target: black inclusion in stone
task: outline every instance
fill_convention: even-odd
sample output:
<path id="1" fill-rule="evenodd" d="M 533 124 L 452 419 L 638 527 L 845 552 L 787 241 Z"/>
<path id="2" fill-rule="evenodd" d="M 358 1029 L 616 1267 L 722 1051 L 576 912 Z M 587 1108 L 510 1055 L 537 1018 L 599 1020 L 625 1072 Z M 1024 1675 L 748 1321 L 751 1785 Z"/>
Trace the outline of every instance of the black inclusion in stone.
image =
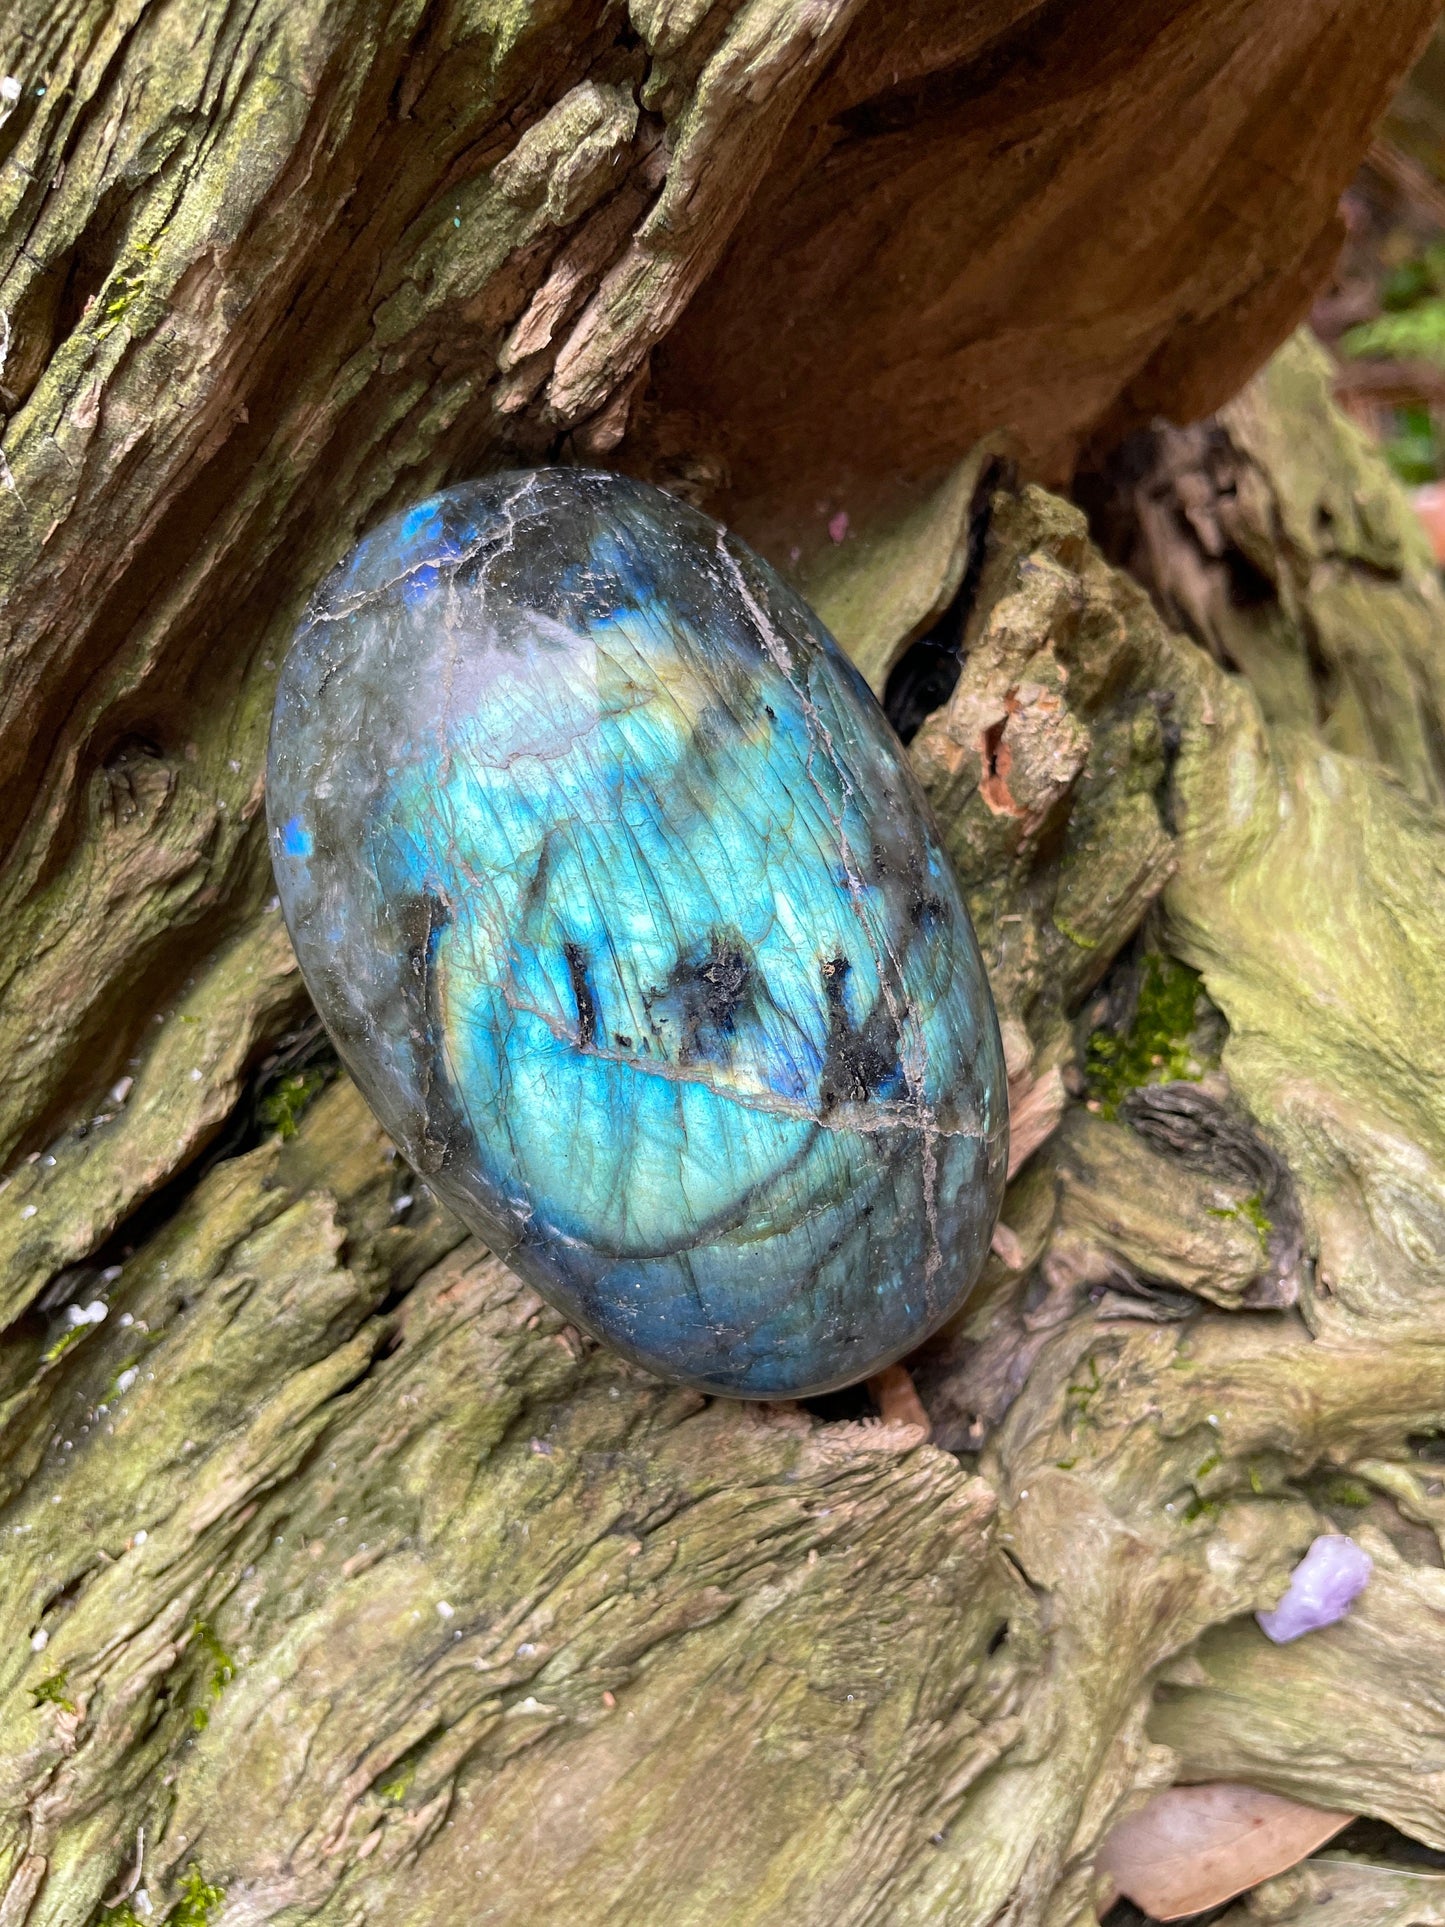
<path id="1" fill-rule="evenodd" d="M 564 947 L 577 1012 L 578 1044 L 581 1049 L 589 1049 L 594 1045 L 597 1033 L 597 1016 L 595 1000 L 588 980 L 586 955 L 582 947 L 574 942 L 567 942 Z"/>
<path id="2" fill-rule="evenodd" d="M 820 1082 L 820 1108 L 825 1114 L 843 1102 L 863 1102 L 900 1074 L 898 1025 L 881 995 L 861 1026 L 854 1026 L 845 1006 L 844 987 L 852 965 L 844 958 L 825 961 L 821 967 L 828 1022 L 827 1044 Z"/>
<path id="3" fill-rule="evenodd" d="M 739 946 L 715 935 L 707 957 L 697 973 L 706 1022 L 718 1031 L 732 1032 L 737 1015 L 747 996 L 751 967 Z"/>
<path id="4" fill-rule="evenodd" d="M 652 1020 L 667 1019 L 677 1028 L 679 1062 L 702 1060 L 727 1062 L 739 1019 L 752 1008 L 756 980 L 752 964 L 737 935 L 714 932 L 705 955 L 681 958 L 672 970 L 666 989 L 646 999 Z"/>

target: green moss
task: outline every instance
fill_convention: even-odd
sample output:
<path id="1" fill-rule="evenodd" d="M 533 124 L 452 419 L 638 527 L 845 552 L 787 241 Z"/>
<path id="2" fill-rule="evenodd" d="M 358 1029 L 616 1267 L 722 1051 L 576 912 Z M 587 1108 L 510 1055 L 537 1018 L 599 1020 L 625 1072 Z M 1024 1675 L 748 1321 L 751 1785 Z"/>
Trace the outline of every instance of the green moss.
<path id="1" fill-rule="evenodd" d="M 224 1892 L 220 1887 L 205 1880 L 199 1867 L 193 1864 L 188 1870 L 182 1884 L 181 1897 L 167 1917 L 168 1927 L 207 1927 L 213 1913 L 224 1901 Z"/>
<path id="2" fill-rule="evenodd" d="M 54 1362 L 89 1333 L 92 1328 L 88 1323 L 81 1323 L 65 1329 L 42 1354 L 43 1363 L 50 1364 Z"/>
<path id="3" fill-rule="evenodd" d="M 1340 341 L 1342 353 L 1354 357 L 1445 366 L 1445 249 L 1436 243 L 1394 269 L 1382 289 L 1383 314 L 1346 331 Z M 1436 480 L 1445 470 L 1445 437 L 1435 411 L 1422 399 L 1395 409 L 1393 431 L 1384 438 L 1384 453 L 1396 475 L 1410 486 Z"/>
<path id="4" fill-rule="evenodd" d="M 1264 1207 L 1262 1193 L 1254 1192 L 1244 1199 L 1239 1207 L 1240 1214 L 1253 1227 L 1262 1244 L 1266 1244 L 1274 1226 Z"/>
<path id="5" fill-rule="evenodd" d="M 1425 360 L 1445 365 L 1445 301 L 1436 294 L 1403 311 L 1383 315 L 1346 331 L 1339 344 L 1346 355 L 1358 358 L 1409 360 Z"/>
<path id="6" fill-rule="evenodd" d="M 1437 478 L 1445 467 L 1445 455 L 1439 427 L 1429 406 L 1423 403 L 1413 403 L 1394 409 L 1394 431 L 1385 438 L 1383 445 L 1384 454 L 1396 476 L 1409 486 L 1418 486 Z"/>
<path id="7" fill-rule="evenodd" d="M 1381 303 L 1387 312 L 1400 312 L 1433 295 L 1445 294 L 1445 244 L 1435 242 L 1390 270 L 1381 288 Z"/>
<path id="8" fill-rule="evenodd" d="M 235 1677 L 236 1665 L 208 1621 L 199 1618 L 192 1627 L 192 1637 L 198 1647 L 207 1654 L 211 1662 L 209 1686 L 212 1697 L 219 1698 L 224 1689 Z M 203 1727 L 207 1721 L 203 1719 L 196 1723 Z"/>
<path id="9" fill-rule="evenodd" d="M 327 1082 L 325 1072 L 317 1067 L 285 1077 L 261 1098 L 258 1109 L 262 1122 L 276 1131 L 283 1142 L 296 1136 L 301 1115 Z"/>
<path id="10" fill-rule="evenodd" d="M 416 1767 L 414 1760 L 403 1765 L 390 1781 L 377 1787 L 382 1798 L 393 1804 L 399 1804 L 403 1802 L 415 1779 Z"/>
<path id="11" fill-rule="evenodd" d="M 193 1863 L 183 1878 L 179 1897 L 161 1921 L 153 1915 L 143 1919 L 127 1901 L 101 1915 L 102 1927 L 210 1927 L 211 1918 L 224 1901 L 224 1890 L 205 1879 L 199 1867 Z"/>
<path id="12" fill-rule="evenodd" d="M 1088 937 L 1076 929 L 1056 910 L 1052 919 L 1054 925 L 1066 939 L 1080 949 L 1086 951 L 1097 950 L 1100 946 L 1098 941 Z"/>
<path id="13" fill-rule="evenodd" d="M 224 1647 L 211 1624 L 203 1619 L 197 1619 L 192 1626 L 191 1637 L 199 1651 L 208 1657 L 210 1662 L 208 1685 L 210 1698 L 218 1698 L 235 1676 L 236 1664 Z M 203 1732 L 209 1726 L 210 1714 L 206 1704 L 194 1706 L 191 1712 L 191 1725 L 196 1732 Z"/>
<path id="14" fill-rule="evenodd" d="M 135 264 L 116 272 L 101 294 L 97 338 L 102 339 L 119 323 L 144 285 L 146 274 L 155 255 L 154 247 L 145 243 L 137 243 L 132 247 L 137 259 Z"/>
<path id="15" fill-rule="evenodd" d="M 75 1704 L 65 1693 L 67 1678 L 65 1672 L 61 1671 L 47 1678 L 30 1690 L 33 1705 L 52 1704 L 71 1714 L 78 1712 Z"/>
<path id="16" fill-rule="evenodd" d="M 123 317 L 141 283 L 138 279 L 119 274 L 111 285 L 104 302 L 101 316 L 102 326 L 99 332 L 103 335 Z"/>
<path id="17" fill-rule="evenodd" d="M 1269 1237 L 1273 1230 L 1273 1222 L 1265 1211 L 1261 1192 L 1254 1192 L 1235 1205 L 1210 1209 L 1209 1215 L 1224 1220 L 1238 1221 L 1249 1225 L 1256 1235 L 1262 1248 L 1267 1250 Z"/>
<path id="18" fill-rule="evenodd" d="M 1134 1019 L 1126 1034 L 1097 1030 L 1088 1040 L 1086 1070 L 1091 1094 L 1105 1118 L 1113 1118 L 1127 1091 L 1149 1084 L 1186 1080 L 1197 1081 L 1201 1070 L 1189 1047 L 1202 984 L 1198 972 L 1170 957 L 1152 953 L 1145 962 Z"/>
<path id="19" fill-rule="evenodd" d="M 1340 349 L 1345 355 L 1358 358 L 1420 360 L 1445 363 L 1445 247 L 1436 242 L 1391 270 L 1380 291 L 1384 314 L 1348 329 L 1341 338 Z"/>
<path id="20" fill-rule="evenodd" d="M 1346 1477 L 1332 1478 L 1324 1488 L 1324 1498 L 1328 1504 L 1353 1509 L 1363 1509 L 1370 1504 L 1372 1495 L 1367 1487 L 1359 1481 Z"/>
<path id="21" fill-rule="evenodd" d="M 1088 1421 L 1090 1417 L 1090 1408 L 1104 1384 L 1096 1356 L 1090 1354 L 1087 1363 L 1087 1377 L 1067 1387 L 1066 1415 L 1071 1420 Z"/>

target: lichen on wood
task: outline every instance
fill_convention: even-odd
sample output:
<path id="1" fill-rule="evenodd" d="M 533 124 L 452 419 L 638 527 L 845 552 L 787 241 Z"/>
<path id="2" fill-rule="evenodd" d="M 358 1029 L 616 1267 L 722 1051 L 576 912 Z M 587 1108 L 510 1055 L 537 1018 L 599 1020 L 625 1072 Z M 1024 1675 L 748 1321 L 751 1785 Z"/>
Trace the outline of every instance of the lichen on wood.
<path id="1" fill-rule="evenodd" d="M 1445 866 L 1436 748 L 1442 608 L 1400 490 L 1329 405 L 1317 359 L 1297 341 L 1187 446 L 1083 492 L 1115 571 L 1078 507 L 1026 480 L 1142 419 L 1222 403 L 1295 317 L 1329 242 L 1334 194 L 1433 10 L 1228 2 L 987 8 L 374 0 L 151 8 L 21 2 L 0 24 L 0 68 L 21 86 L 0 127 L 0 564 L 7 673 L 0 707 L 2 1252 L 0 1927 L 436 1920 L 1089 1923 L 1097 1845 L 1132 1799 L 1183 1774 L 1234 1774 L 1438 1838 L 1438 1670 L 1445 1194 L 1437 944 Z M 930 624 L 952 625 L 959 674 L 912 744 L 973 907 L 1004 1022 L 1019 1159 L 983 1285 L 912 1369 L 932 1425 L 701 1402 L 597 1352 L 460 1232 L 385 1143 L 343 1077 L 257 1086 L 306 1011 L 270 896 L 260 815 L 262 743 L 279 652 L 311 583 L 385 505 L 507 461 L 609 458 L 719 508 L 809 583 L 878 686 Z M 1252 1624 L 1312 1537 L 1346 1513 L 1381 1575 L 1351 1618 L 1279 1655 Z M 1159 532 L 1200 447 L 1214 464 L 1188 557 Z M 1149 157 L 1185 102 L 1193 115 L 1166 193 Z M 1191 1031 L 1155 994 L 1197 972 Z M 1373 1906 L 1417 1903 L 1374 1868 Z"/>
<path id="2" fill-rule="evenodd" d="M 12 1658 L 10 1886 L 37 1921 L 82 1914 L 116 1891 L 144 1828 L 147 1894 L 178 1905 L 193 1866 L 241 1918 L 433 1917 L 484 1903 L 517 1920 L 702 1911 L 725 1878 L 732 1919 L 987 1919 L 1028 1891 L 1041 1919 L 1087 1911 L 1092 1847 L 1129 1794 L 1181 1770 L 1241 1772 L 1208 1738 L 1213 1637 L 1271 1663 L 1248 1612 L 1271 1603 L 1333 1502 L 1315 1474 L 1348 1471 L 1397 1537 L 1418 1509 L 1409 1441 L 1442 1426 L 1439 1322 L 1418 1273 L 1350 1306 L 1312 1282 L 1303 1310 L 1237 1311 L 1267 1255 L 1245 1195 L 1086 1109 L 1017 1178 L 1004 1211 L 1018 1248 L 917 1372 L 946 1451 L 904 1428 L 702 1402 L 658 1386 L 589 1347 L 472 1246 L 395 1163 L 344 1081 L 303 1111 L 294 1134 L 217 1165 L 114 1281 L 108 1315 L 11 1406 L 10 1620 L 28 1635 Z M 1258 757 L 1265 727 L 1251 693 L 1160 622 L 1090 551 L 1076 510 L 1006 489 L 995 504 L 974 632 L 1035 633 L 1025 661 L 1057 645 L 1062 608 L 1101 623 L 1109 605 L 1181 720 L 1168 798 L 1161 932 L 1184 949 L 1209 890 L 1273 900 L 1272 841 L 1237 823 L 1238 853 L 1217 834 L 1216 789 L 1278 817 L 1267 781 L 1240 789 L 1236 759 Z M 1422 1833 L 1417 1745 L 1433 1743 L 1428 1701 L 1385 1762 L 1366 1746 L 1353 1779 L 1333 1755 L 1299 1759 L 1299 1722 L 1320 1717 L 1283 1687 L 1258 1699 L 1256 1775 L 1316 1805 L 1340 1796 Z M 1208 993 L 1234 1021 L 1222 1058 L 1231 1098 L 1272 1121 L 1235 983 L 1293 954 L 1274 917 L 1240 924 L 1226 970 L 1198 955 Z M 1009 838 L 976 875 L 994 944 L 1026 913 L 1040 930 L 1071 845 L 1029 849 Z M 1371 1542 L 1402 1618 L 1388 1649 L 1414 1667 L 1434 1636 L 1418 1540 Z M 1305 1032 L 1309 1076 L 1283 1117 L 1316 1133 L 1355 1100 L 1350 1059 Z M 1090 1031 L 1040 988 L 1054 971 L 1042 939 L 1012 1007 L 1077 1071 Z M 1380 1022 L 1380 984 L 1359 973 L 1361 954 L 1388 972 L 1411 924 L 1361 891 L 1349 993 Z M 1313 804 L 1339 811 L 1325 844 L 1362 831 L 1362 808 L 1419 812 L 1393 781 L 1353 763 Z M 1292 1650 L 1315 1697 L 1340 1644 L 1369 1638 L 1374 1609 Z M 1314 1257 L 1340 1236 L 1313 1164 L 1294 1154 Z M 1095 793 L 1138 780 L 1083 722 Z M 1077 1156 L 1091 1131 L 1127 1148 L 1081 1186 Z M 969 1411 L 986 1353 L 1004 1375 Z M 1084 1235 L 1112 1262 L 1102 1279 L 1077 1255 Z M 1378 1159 L 1355 1170 L 1367 1200 L 1383 1193 Z M 217 1694 L 213 1640 L 235 1671 Z"/>

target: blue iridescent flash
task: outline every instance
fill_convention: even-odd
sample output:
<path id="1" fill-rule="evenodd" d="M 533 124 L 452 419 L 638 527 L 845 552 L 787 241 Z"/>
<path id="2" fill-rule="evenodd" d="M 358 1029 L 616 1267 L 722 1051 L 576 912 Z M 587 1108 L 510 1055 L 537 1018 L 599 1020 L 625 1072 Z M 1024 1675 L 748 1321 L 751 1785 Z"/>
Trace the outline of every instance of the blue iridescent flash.
<path id="1" fill-rule="evenodd" d="M 658 1374 L 736 1396 L 788 1398 L 852 1382 L 900 1356 L 955 1309 L 981 1270 L 1002 1191 L 1007 1129 L 1004 1075 L 995 1015 L 965 908 L 903 753 L 867 688 L 810 611 L 763 561 L 709 518 L 649 486 L 609 474 L 562 469 L 504 474 L 446 492 L 376 529 L 315 597 L 284 666 L 273 723 L 267 788 L 273 858 L 284 913 L 315 1001 L 357 1083 L 409 1161 L 494 1250 L 578 1324 Z"/>

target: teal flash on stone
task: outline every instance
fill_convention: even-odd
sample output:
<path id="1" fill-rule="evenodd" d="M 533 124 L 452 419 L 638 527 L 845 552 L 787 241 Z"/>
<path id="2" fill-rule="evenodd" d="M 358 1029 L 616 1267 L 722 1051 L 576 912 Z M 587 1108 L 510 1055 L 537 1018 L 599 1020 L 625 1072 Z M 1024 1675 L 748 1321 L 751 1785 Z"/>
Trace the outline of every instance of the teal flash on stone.
<path id="1" fill-rule="evenodd" d="M 1008 1114 L 998 1025 L 966 909 L 902 750 L 865 684 L 805 605 L 762 560 L 706 516 L 651 487 L 607 473 L 555 469 L 498 475 L 436 496 L 371 533 L 318 591 L 282 670 L 271 734 L 267 805 L 280 899 L 308 986 L 349 1070 L 407 1159 L 492 1249 L 577 1324 L 655 1373 L 724 1394 L 782 1399 L 834 1388 L 876 1371 L 914 1346 L 957 1307 L 982 1269 L 1004 1184 Z"/>

